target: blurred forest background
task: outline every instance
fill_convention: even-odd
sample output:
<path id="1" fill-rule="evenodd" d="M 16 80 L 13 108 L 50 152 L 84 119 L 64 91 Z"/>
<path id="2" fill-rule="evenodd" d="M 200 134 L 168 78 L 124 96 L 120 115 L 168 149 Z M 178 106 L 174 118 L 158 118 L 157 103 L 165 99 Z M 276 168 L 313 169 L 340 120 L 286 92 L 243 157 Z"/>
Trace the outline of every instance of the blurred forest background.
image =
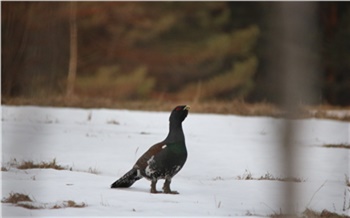
<path id="1" fill-rule="evenodd" d="M 238 99 L 253 103 L 260 102 L 274 103 L 278 100 L 275 87 L 279 82 L 279 78 L 268 77 L 268 63 L 272 61 L 269 55 L 269 42 L 273 26 L 267 16 L 273 8 L 269 2 L 129 2 L 1 2 L 2 59 L 1 70 L 1 80 L 2 102 L 6 103 L 16 98 L 37 99 L 47 99 L 63 96 L 88 99 L 108 99 L 115 102 L 130 101 L 172 100 L 205 101 L 230 101 Z M 320 61 L 317 104 L 326 104 L 346 106 L 350 104 L 350 2 L 317 2 L 319 34 L 305 33 L 305 37 L 312 37 L 319 46 L 312 52 Z"/>

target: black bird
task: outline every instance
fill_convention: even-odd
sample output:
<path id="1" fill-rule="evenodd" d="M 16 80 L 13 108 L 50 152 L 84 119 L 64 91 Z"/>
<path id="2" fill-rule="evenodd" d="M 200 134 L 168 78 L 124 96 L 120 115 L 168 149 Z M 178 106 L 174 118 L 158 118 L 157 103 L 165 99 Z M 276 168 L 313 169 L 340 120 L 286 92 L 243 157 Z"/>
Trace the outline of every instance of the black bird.
<path id="1" fill-rule="evenodd" d="M 185 143 L 185 139 L 182 127 L 182 123 L 188 114 L 190 107 L 186 105 L 178 106 L 173 109 L 170 116 L 169 132 L 166 138 L 161 142 L 154 145 L 141 156 L 131 170 L 111 185 L 111 188 L 126 188 L 131 186 L 136 181 L 144 177 L 149 180 L 151 180 L 151 186 L 150 193 L 161 193 L 156 188 L 156 184 L 159 179 L 165 179 L 163 189 L 164 193 L 179 194 L 177 191 L 172 191 L 170 188 L 171 179 L 181 170 L 187 158 L 187 152 Z"/>

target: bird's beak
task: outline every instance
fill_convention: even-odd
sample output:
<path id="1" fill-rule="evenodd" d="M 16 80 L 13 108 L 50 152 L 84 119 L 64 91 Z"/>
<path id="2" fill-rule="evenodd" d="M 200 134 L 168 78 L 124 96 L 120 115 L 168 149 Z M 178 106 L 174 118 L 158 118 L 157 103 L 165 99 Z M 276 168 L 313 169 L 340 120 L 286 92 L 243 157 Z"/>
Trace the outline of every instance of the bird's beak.
<path id="1" fill-rule="evenodd" d="M 183 110 L 190 110 L 190 106 L 188 105 L 186 105 Z"/>

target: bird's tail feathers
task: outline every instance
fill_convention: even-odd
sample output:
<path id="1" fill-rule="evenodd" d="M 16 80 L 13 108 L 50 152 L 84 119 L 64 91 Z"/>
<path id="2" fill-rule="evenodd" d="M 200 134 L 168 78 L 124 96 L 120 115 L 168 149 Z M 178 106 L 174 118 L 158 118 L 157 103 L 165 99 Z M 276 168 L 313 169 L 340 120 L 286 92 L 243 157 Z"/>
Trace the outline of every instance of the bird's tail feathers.
<path id="1" fill-rule="evenodd" d="M 137 172 L 138 170 L 134 168 L 129 171 L 123 176 L 112 184 L 111 187 L 112 188 L 126 188 L 130 187 L 133 183 L 142 178 L 142 176 Z"/>

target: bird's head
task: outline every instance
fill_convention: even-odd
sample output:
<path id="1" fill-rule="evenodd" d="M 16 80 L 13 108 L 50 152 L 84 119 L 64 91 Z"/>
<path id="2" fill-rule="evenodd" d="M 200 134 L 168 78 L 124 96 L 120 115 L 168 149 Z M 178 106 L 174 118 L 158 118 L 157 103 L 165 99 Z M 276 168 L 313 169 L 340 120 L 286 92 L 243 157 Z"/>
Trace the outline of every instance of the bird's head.
<path id="1" fill-rule="evenodd" d="M 180 122 L 184 121 L 188 114 L 189 109 L 190 111 L 190 106 L 186 105 L 181 105 L 176 107 L 172 110 L 169 120 L 171 122 Z"/>

